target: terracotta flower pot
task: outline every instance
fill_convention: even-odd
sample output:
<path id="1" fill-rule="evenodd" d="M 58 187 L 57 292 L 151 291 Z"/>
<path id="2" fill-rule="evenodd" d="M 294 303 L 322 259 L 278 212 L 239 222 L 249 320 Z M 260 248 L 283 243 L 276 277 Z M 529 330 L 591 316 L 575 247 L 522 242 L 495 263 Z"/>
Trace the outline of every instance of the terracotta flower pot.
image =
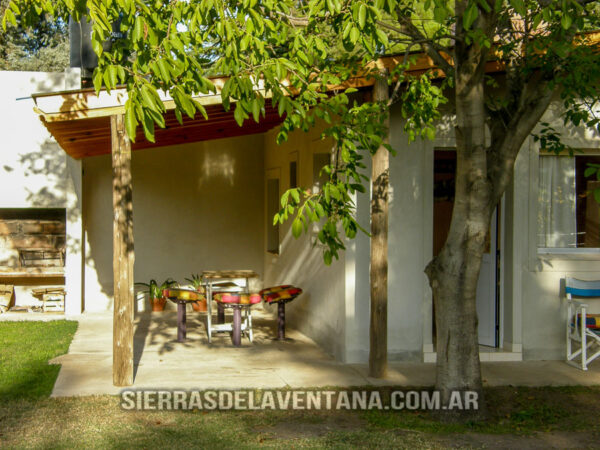
<path id="1" fill-rule="evenodd" d="M 155 312 L 160 312 L 164 311 L 167 299 L 163 297 L 164 298 L 152 298 L 151 297 L 150 302 L 152 306 L 152 311 Z"/>
<path id="2" fill-rule="evenodd" d="M 199 300 L 195 302 L 192 303 L 192 307 L 194 311 L 199 312 L 206 312 L 207 310 L 207 303 L 206 299 L 202 299 L 204 300 Z"/>

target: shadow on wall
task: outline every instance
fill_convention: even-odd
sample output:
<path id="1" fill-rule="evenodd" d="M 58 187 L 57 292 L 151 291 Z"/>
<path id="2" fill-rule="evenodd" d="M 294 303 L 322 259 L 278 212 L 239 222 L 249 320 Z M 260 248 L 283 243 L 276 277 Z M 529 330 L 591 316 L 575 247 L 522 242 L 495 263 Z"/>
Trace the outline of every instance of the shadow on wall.
<path id="1" fill-rule="evenodd" d="M 134 152 L 132 160 L 135 267 L 135 282 L 146 282 L 155 278 L 159 283 L 170 277 L 183 283 L 185 278 L 204 270 L 249 269 L 262 273 L 264 231 L 263 200 L 263 162 L 262 135 L 226 139 L 188 144 L 174 147 L 163 147 Z M 111 155 L 104 155 L 84 159 L 84 225 L 86 236 L 86 288 L 86 296 L 89 301 L 97 302 L 97 308 L 106 309 L 112 307 L 113 287 L 112 247 L 113 229 Z"/>
<path id="2" fill-rule="evenodd" d="M 37 183 L 31 183 L 26 187 L 28 204 L 35 208 L 61 207 L 66 209 L 66 223 L 78 220 L 77 205 L 69 203 L 77 201 L 73 199 L 69 200 L 69 178 L 66 166 L 66 157 L 60 147 L 54 140 L 47 138 L 40 146 L 38 150 L 22 154 L 19 160 L 25 178 L 43 176 L 44 185 Z M 74 240 L 67 233 L 66 240 L 66 249 L 70 252 L 81 252 L 81 242 Z"/>
<path id="3" fill-rule="evenodd" d="M 65 89 L 65 73 L 61 72 L 54 73 L 46 73 L 44 79 L 40 80 L 39 78 L 31 76 L 29 80 L 31 85 L 35 87 L 35 92 L 39 93 L 54 92 L 61 91 Z M 34 73 L 38 74 L 37 72 Z"/>
<path id="4" fill-rule="evenodd" d="M 265 287 L 283 284 L 291 284 L 303 288 L 304 293 L 286 306 L 286 319 L 290 325 L 310 337 L 327 352 L 339 358 L 342 353 L 344 327 L 343 319 L 345 315 L 344 298 L 345 287 L 344 253 L 340 253 L 340 260 L 334 260 L 331 266 L 324 266 L 322 248 L 317 239 L 317 227 L 313 224 L 308 232 L 297 239 L 293 237 L 289 223 L 286 223 L 279 256 L 273 256 L 273 262 L 266 264 Z M 266 309 L 274 314 L 277 306 L 272 306 Z"/>

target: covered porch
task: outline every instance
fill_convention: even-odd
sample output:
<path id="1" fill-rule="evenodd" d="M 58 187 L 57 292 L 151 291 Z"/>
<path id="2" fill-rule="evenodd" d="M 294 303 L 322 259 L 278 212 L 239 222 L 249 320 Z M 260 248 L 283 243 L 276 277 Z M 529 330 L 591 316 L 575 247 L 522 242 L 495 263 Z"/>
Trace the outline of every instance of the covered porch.
<path id="1" fill-rule="evenodd" d="M 167 128 L 157 131 L 155 143 L 147 141 L 140 131 L 133 145 L 126 139 L 122 116 L 125 97 L 124 92 L 99 93 L 89 89 L 34 96 L 42 121 L 74 162 L 75 179 L 79 180 L 77 209 L 70 212 L 76 219 L 70 235 L 74 243 L 67 258 L 71 268 L 67 272 L 67 315 L 80 314 L 103 317 L 102 331 L 83 346 L 102 346 L 101 354 L 112 347 L 112 358 L 105 354 L 98 366 L 82 379 L 92 379 L 110 368 L 115 386 L 141 385 L 146 382 L 138 368 L 157 363 L 146 355 L 162 355 L 177 362 L 172 370 L 185 372 L 186 361 L 200 361 L 201 367 L 189 373 L 203 373 L 212 380 L 212 368 L 230 362 L 234 375 L 244 371 L 238 367 L 228 335 L 208 345 L 204 317 L 189 310 L 188 315 L 188 340 L 182 344 L 170 339 L 170 333 L 176 331 L 174 305 L 169 302 L 165 314 L 149 314 L 148 299 L 133 283 L 172 278 L 185 285 L 185 279 L 207 270 L 251 270 L 259 274 L 261 288 L 281 284 L 300 284 L 321 277 L 320 284 L 329 284 L 333 276 L 320 270 L 323 265 L 319 250 L 301 242 L 291 268 L 288 263 L 297 245 L 283 257 L 285 269 L 274 269 L 282 247 L 292 247 L 291 233 L 286 229 L 272 231 L 273 201 L 277 210 L 280 196 L 293 183 L 287 159 L 292 158 L 296 169 L 294 184 L 309 185 L 321 167 L 313 167 L 313 150 L 326 157 L 330 148 L 317 138 L 320 131 L 295 140 L 280 161 L 274 162 L 276 128 L 283 119 L 268 105 L 259 124 L 249 123 L 239 128 L 230 112 L 224 111 L 218 95 L 199 98 L 209 112 L 209 118 L 185 119 L 181 125 L 174 118 L 171 100 L 165 98 Z M 290 344 L 270 342 L 276 330 L 266 333 L 260 326 L 270 316 L 263 313 L 263 319 L 255 320 L 255 344 L 246 350 L 263 361 L 267 360 L 317 367 L 320 360 L 336 362 L 309 339 L 301 335 Z M 320 294 L 313 290 L 313 297 L 305 300 L 326 307 Z M 330 297 L 335 308 L 344 295 L 342 291 L 334 291 Z M 266 377 L 283 385 L 289 384 L 282 376 L 270 374 Z M 79 361 L 74 361 L 76 374 L 89 369 Z M 74 354 L 85 360 L 90 351 L 78 351 L 76 342 Z M 343 275 L 343 265 L 331 268 L 338 279 Z M 300 318 L 305 323 L 310 322 L 310 314 L 325 315 L 312 311 Z M 338 309 L 337 324 L 342 323 L 344 309 Z M 69 364 L 65 364 L 62 373 L 69 377 Z M 327 330 L 321 342 L 337 330 Z M 147 383 L 157 385 L 159 380 L 151 377 Z M 114 313 L 110 324 L 106 320 L 111 309 Z M 313 323 L 307 326 L 318 329 L 322 323 Z"/>
<path id="2" fill-rule="evenodd" d="M 188 341 L 184 344 L 176 343 L 176 314 L 167 311 L 159 322 L 148 313 L 138 315 L 135 320 L 134 347 L 134 388 L 139 389 L 229 389 L 252 388 L 258 389 L 377 386 L 429 387 L 435 383 L 435 364 L 413 362 L 391 363 L 386 379 L 369 378 L 367 364 L 344 364 L 333 359 L 311 340 L 296 330 L 288 329 L 288 335 L 295 340 L 288 342 L 279 342 L 271 339 L 276 325 L 271 315 L 256 311 L 254 345 L 243 339 L 241 348 L 232 347 L 229 337 L 224 335 L 215 339 L 210 347 L 206 343 L 203 317 L 195 314 L 188 322 Z M 68 353 L 51 361 L 62 366 L 52 394 L 56 397 L 111 394 L 118 394 L 122 389 L 112 384 L 112 315 L 108 313 L 85 313 L 78 318 L 79 326 Z M 517 362 L 482 362 L 482 374 L 485 386 L 590 386 L 600 384 L 600 365 L 592 364 L 587 372 L 576 370 L 561 361 L 521 361 Z"/>

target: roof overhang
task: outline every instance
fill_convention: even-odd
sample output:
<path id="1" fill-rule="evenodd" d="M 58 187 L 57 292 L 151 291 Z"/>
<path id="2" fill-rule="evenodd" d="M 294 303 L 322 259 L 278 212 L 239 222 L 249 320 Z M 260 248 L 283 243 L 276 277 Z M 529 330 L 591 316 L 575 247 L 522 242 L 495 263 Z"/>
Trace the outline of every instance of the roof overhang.
<path id="1" fill-rule="evenodd" d="M 124 113 L 124 106 L 127 99 L 126 89 L 114 89 L 109 93 L 103 89 L 97 94 L 92 88 L 46 94 L 34 94 L 35 108 L 44 124 L 65 151 L 71 156 L 78 159 L 84 157 L 111 153 L 110 132 L 110 116 Z M 167 95 L 163 94 L 162 99 L 166 109 L 165 119 L 166 125 L 165 129 L 156 128 L 155 143 L 148 141 L 139 127 L 132 149 L 134 150 L 260 133 L 264 132 L 280 124 L 283 120 L 267 99 L 265 113 L 258 124 L 252 120 L 246 120 L 242 127 L 238 126 L 233 116 L 233 110 L 225 111 L 222 105 L 220 91 L 227 78 L 216 77 L 211 79 L 217 90 L 216 94 L 197 96 L 196 100 L 206 108 L 208 119 L 204 119 L 199 113 L 194 119 L 184 118 L 183 124 L 179 124 L 174 115 L 175 102 Z M 433 60 L 423 53 L 412 55 L 412 63 L 407 72 L 417 75 L 436 68 Z M 367 88 L 374 84 L 374 77 L 359 75 L 350 79 L 340 86 L 331 86 L 330 91 L 334 92 L 348 87 Z M 405 55 L 396 55 L 383 57 L 372 63 L 371 67 L 386 68 L 391 69 L 404 62 Z M 491 61 L 486 64 L 486 72 L 490 74 L 504 72 L 504 66 L 499 61 Z M 591 45 L 597 45 L 600 40 L 600 32 L 583 33 Z M 445 75 L 438 69 L 435 76 L 440 77 Z M 447 61 L 452 59 L 446 54 Z"/>
<path id="2" fill-rule="evenodd" d="M 111 153 L 111 141 L 110 116 L 124 113 L 124 107 L 128 97 L 124 87 L 109 92 L 102 90 L 97 94 L 94 89 L 84 89 L 32 95 L 35 102 L 35 109 L 44 124 L 67 154 L 77 159 Z M 212 82 L 217 87 L 217 93 L 194 98 L 206 108 L 208 119 L 204 119 L 199 113 L 193 120 L 185 117 L 182 125 L 177 121 L 174 113 L 175 103 L 168 95 L 162 94 L 161 98 L 166 109 L 165 117 L 166 127 L 162 129 L 157 127 L 155 131 L 155 142 L 147 141 L 140 126 L 131 149 L 136 150 L 260 133 L 267 131 L 282 123 L 283 119 L 273 107 L 268 99 L 265 106 L 265 114 L 257 124 L 251 119 L 245 121 L 242 127 L 238 126 L 233 115 L 233 108 L 227 111 L 223 108 L 220 91 L 227 78 L 213 78 Z M 374 84 L 374 77 L 360 75 L 346 81 L 343 85 L 329 87 L 332 92 L 350 87 L 367 88 Z M 414 74 L 422 73 L 435 67 L 432 60 L 420 53 L 408 71 Z M 373 64 L 380 68 L 392 68 L 403 62 L 405 55 L 383 57 Z M 498 72 L 503 70 L 502 66 L 495 62 L 489 62 L 487 72 Z M 438 75 L 443 76 L 441 70 Z"/>

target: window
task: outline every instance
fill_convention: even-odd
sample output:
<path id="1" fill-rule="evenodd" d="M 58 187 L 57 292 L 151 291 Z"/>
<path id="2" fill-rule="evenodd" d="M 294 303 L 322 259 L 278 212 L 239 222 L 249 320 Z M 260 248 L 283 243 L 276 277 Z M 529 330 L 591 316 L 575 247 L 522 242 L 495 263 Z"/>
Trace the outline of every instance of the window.
<path id="1" fill-rule="evenodd" d="M 279 211 L 279 202 L 280 198 L 279 193 L 279 178 L 269 178 L 267 182 L 267 251 L 271 253 L 279 254 L 279 224 L 273 225 L 273 218 Z"/>
<path id="2" fill-rule="evenodd" d="M 298 187 L 297 176 L 297 161 L 291 161 L 289 166 L 290 172 L 290 189 L 296 188 Z"/>
<path id="3" fill-rule="evenodd" d="M 539 178 L 537 231 L 539 248 L 600 248 L 600 209 L 592 194 L 593 190 L 600 187 L 600 182 L 596 181 L 596 176 L 586 178 L 583 174 L 590 163 L 600 164 L 600 156 L 584 155 L 567 156 L 541 155 L 539 159 Z"/>
<path id="4" fill-rule="evenodd" d="M 299 152 L 296 151 L 289 154 L 289 189 L 298 188 L 298 164 Z"/>

